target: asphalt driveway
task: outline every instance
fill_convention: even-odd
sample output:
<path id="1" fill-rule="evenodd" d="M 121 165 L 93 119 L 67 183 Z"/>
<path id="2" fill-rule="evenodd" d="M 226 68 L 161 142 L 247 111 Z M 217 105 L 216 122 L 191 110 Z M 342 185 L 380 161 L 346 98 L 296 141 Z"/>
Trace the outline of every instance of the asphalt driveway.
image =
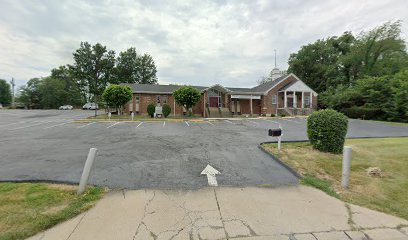
<path id="1" fill-rule="evenodd" d="M 197 122 L 190 121 L 172 122 L 94 123 L 73 123 L 74 119 L 82 118 L 94 114 L 88 111 L 62 111 L 50 110 L 28 111 L 0 111 L 0 180 L 44 180 L 68 182 L 78 182 L 89 148 L 94 147 L 99 149 L 98 156 L 90 180 L 93 184 L 117 188 L 139 189 L 144 188 L 175 189 L 194 189 L 207 186 L 207 178 L 199 173 L 209 164 L 222 172 L 217 177 L 218 184 L 223 186 L 290 185 L 296 184 L 298 180 L 296 177 L 258 148 L 259 143 L 274 140 L 267 136 L 267 129 L 282 126 L 284 133 L 284 140 L 306 140 L 306 120 L 299 118 L 265 120 L 261 119 L 225 120 Z M 347 137 L 367 137 L 408 136 L 408 127 L 356 120 L 351 120 Z"/>

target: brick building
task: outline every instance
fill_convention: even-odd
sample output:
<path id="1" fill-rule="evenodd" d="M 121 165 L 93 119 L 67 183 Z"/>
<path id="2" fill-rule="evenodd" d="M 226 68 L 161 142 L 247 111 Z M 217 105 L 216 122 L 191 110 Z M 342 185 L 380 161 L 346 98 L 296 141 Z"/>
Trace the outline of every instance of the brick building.
<path id="1" fill-rule="evenodd" d="M 308 115 L 317 105 L 317 94 L 294 74 L 288 74 L 251 88 L 241 88 L 225 87 L 218 84 L 209 87 L 195 86 L 201 93 L 201 99 L 192 109 L 193 114 L 205 117 L 227 117 L 243 115 L 253 116 L 277 114 L 294 115 Z M 180 87 L 179 85 L 160 85 L 138 84 L 123 84 L 130 86 L 133 92 L 133 99 L 125 106 L 125 112 L 146 115 L 147 113 L 147 105 L 151 103 L 157 106 L 168 104 L 172 109 L 171 115 L 184 115 L 186 111 L 182 106 L 178 106 L 174 101 L 172 93 Z"/>

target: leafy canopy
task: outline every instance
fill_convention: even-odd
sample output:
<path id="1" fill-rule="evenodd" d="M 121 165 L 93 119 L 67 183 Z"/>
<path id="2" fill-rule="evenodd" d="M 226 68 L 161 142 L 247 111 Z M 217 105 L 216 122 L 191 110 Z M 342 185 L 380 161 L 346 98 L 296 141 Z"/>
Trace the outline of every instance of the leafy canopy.
<path id="1" fill-rule="evenodd" d="M 121 108 L 128 102 L 132 99 L 132 92 L 131 87 L 112 84 L 105 90 L 102 96 L 104 100 L 108 103 L 109 106 L 112 106 L 117 108 Z"/>
<path id="2" fill-rule="evenodd" d="M 10 104 L 12 99 L 11 90 L 10 84 L 5 80 L 1 79 L 0 80 L 0 103 L 3 104 Z"/>
<path id="3" fill-rule="evenodd" d="M 175 100 L 175 101 L 178 105 L 183 106 L 188 110 L 193 107 L 196 103 L 200 101 L 201 97 L 200 91 L 197 89 L 193 87 L 189 86 L 184 86 L 180 88 L 173 92 L 173 96 Z"/>

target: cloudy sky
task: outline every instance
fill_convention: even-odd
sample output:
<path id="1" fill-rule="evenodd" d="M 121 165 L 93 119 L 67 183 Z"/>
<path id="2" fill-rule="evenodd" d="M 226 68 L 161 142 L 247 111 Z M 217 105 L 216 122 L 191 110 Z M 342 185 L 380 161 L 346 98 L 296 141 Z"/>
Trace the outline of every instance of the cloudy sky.
<path id="1" fill-rule="evenodd" d="M 246 87 L 254 86 L 260 77 L 267 74 L 274 66 L 274 49 L 277 49 L 278 68 L 286 69 L 289 54 L 298 51 L 302 45 L 332 35 L 338 35 L 348 30 L 357 33 L 374 27 L 390 20 L 402 19 L 403 23 L 403 37 L 407 40 L 408 30 L 408 0 L 359 1 L 351 0 L 288 0 L 284 1 L 264 0 L 252 0 L 186 1 L 178 0 L 166 1 L 150 0 L 136 1 L 130 0 L 114 1 L 96 0 L 92 1 L 18 0 L 0 0 L 0 78 L 9 80 L 14 77 L 18 85 L 25 84 L 29 78 L 47 76 L 52 68 L 72 63 L 72 53 L 78 48 L 81 41 L 87 41 L 93 44 L 99 42 L 118 53 L 130 47 L 135 47 L 141 53 L 147 52 L 152 55 L 158 68 L 159 83 L 166 84 L 173 83 L 197 85 L 211 85 L 217 83 L 227 86 Z"/>

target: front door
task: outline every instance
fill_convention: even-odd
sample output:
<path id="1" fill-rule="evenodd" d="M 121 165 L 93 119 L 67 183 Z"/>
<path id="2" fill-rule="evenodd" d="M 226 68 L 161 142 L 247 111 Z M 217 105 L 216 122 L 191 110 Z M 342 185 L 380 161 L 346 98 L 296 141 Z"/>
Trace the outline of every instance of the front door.
<path id="1" fill-rule="evenodd" d="M 220 98 L 216 97 L 209 97 L 209 103 L 210 107 L 218 107 L 218 99 Z"/>

